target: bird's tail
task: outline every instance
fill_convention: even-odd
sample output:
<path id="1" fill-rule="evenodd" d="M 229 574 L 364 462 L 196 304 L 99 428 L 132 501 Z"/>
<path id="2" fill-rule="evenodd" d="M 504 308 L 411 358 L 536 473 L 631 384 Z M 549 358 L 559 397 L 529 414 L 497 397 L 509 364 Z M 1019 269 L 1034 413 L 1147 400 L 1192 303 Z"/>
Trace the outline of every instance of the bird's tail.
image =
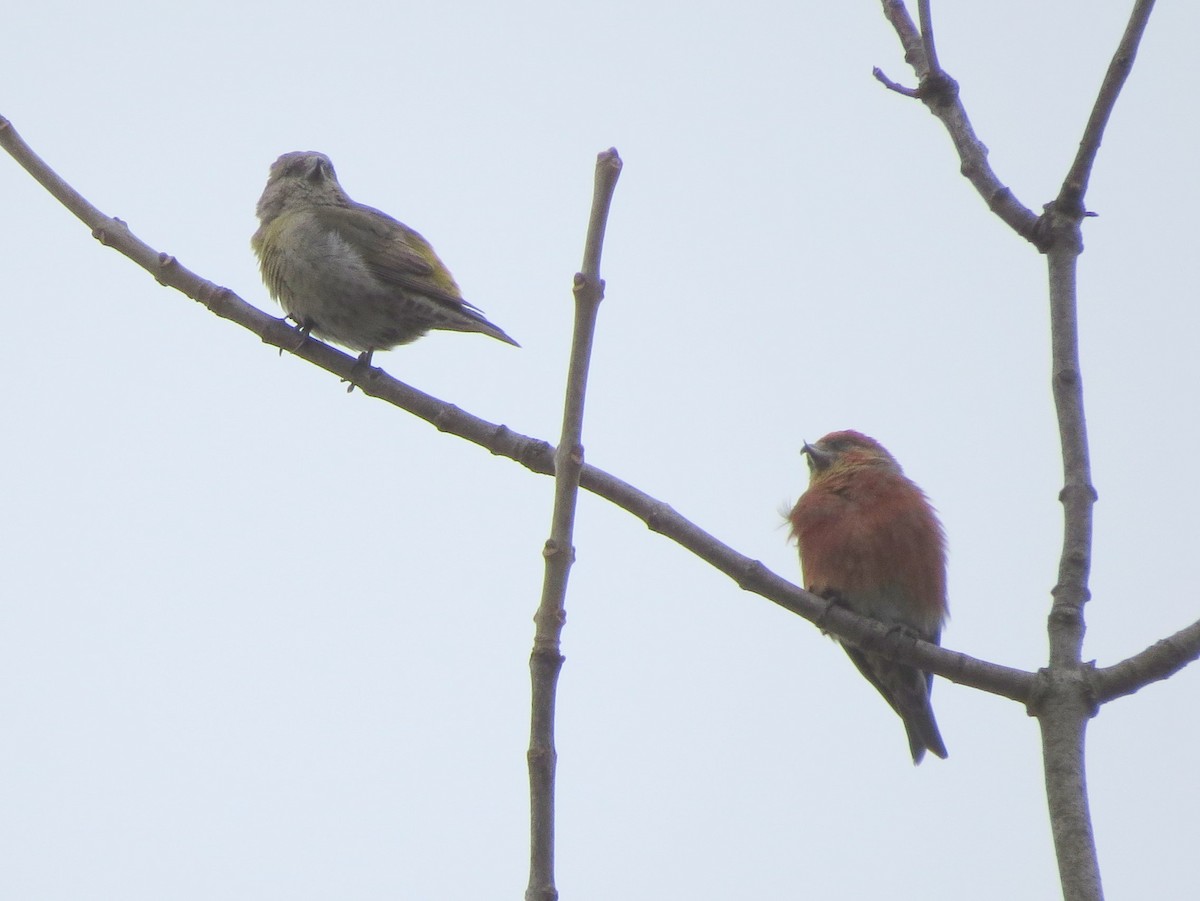
<path id="1" fill-rule="evenodd" d="M 475 332 L 487 335 L 510 345 L 517 347 L 522 346 L 502 329 L 489 321 L 477 309 L 463 301 L 461 308 L 455 311 L 456 315 L 447 317 L 433 327 L 438 329 L 462 332 Z"/>
<path id="2" fill-rule="evenodd" d="M 903 720 L 914 765 L 921 763 L 927 749 L 943 760 L 949 756 L 942 739 L 931 707 L 926 696 L 926 702 L 922 710 L 907 710 L 903 716 Z"/>
<path id="3" fill-rule="evenodd" d="M 874 686 L 903 721 L 905 727 L 914 764 L 919 764 L 928 750 L 944 760 L 948 755 L 935 719 L 930 700 L 931 681 L 929 675 L 913 667 L 895 662 L 874 653 L 867 652 L 844 643 L 843 648 L 860 671 Z"/>

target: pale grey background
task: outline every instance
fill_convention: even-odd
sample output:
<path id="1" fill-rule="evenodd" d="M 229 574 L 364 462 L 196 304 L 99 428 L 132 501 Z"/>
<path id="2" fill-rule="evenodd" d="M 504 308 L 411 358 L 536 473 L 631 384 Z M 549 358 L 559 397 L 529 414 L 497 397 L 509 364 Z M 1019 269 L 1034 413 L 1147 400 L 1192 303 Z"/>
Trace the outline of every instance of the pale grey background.
<path id="1" fill-rule="evenodd" d="M 67 180 L 153 245 L 274 313 L 247 242 L 269 163 L 284 150 L 329 152 L 349 193 L 414 225 L 435 244 L 472 301 L 525 345 L 518 351 L 479 336 L 442 334 L 376 359 L 393 374 L 495 422 L 553 439 L 596 152 L 615 144 L 627 163 L 613 205 L 586 435 L 589 460 L 645 489 L 777 572 L 799 577 L 780 514 L 805 485 L 801 442 L 854 426 L 883 440 L 936 502 L 950 535 L 952 612 L 945 645 L 1016 667 L 1041 666 L 1061 529 L 1060 470 L 1049 388 L 1044 259 L 1004 228 L 963 180 L 943 129 L 920 105 L 881 89 L 870 67 L 912 83 L 878 3 L 548 3 L 28 4 L 6 22 L 0 110 Z M 105 248 L 6 157 L 0 160 L 5 315 L 0 729 L 0 897 L 18 899 L 519 898 L 526 884 L 528 659 L 552 483 L 366 397 L 218 319 Z M 564 898 L 1053 898 L 1058 893 L 1034 722 L 1016 705 L 938 680 L 934 698 L 951 757 L 912 769 L 900 724 L 830 640 L 589 495 L 581 502 L 561 689 L 559 878 Z M 1094 171 L 1081 272 L 1081 332 L 1098 506 L 1087 656 L 1109 665 L 1195 619 L 1197 314 L 1195 279 L 1196 4 L 1164 4 L 1157 10 Z M 1034 1 L 937 5 L 939 47 L 1001 177 L 1035 210 L 1055 195 L 1130 4 Z M 1090 729 L 1090 784 L 1099 849 L 1111 898 L 1179 897 L 1193 883 L 1197 669 L 1106 708 Z"/>

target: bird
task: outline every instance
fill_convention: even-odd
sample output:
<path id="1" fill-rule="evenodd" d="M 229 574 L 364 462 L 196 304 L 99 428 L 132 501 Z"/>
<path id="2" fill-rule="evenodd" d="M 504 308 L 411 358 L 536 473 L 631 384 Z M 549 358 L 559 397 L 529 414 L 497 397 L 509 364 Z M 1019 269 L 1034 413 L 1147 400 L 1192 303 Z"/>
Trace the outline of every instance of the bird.
<path id="1" fill-rule="evenodd" d="M 948 611 L 946 585 L 946 545 L 943 527 L 925 493 L 905 475 L 899 463 L 878 441 L 858 431 L 835 431 L 802 448 L 810 469 L 810 484 L 788 515 L 792 535 L 798 547 L 804 585 L 809 591 L 930 643 L 938 645 Z M 927 750 L 942 759 L 948 757 L 930 701 L 933 675 L 842 641 L 853 663 L 902 719 L 914 765 L 921 763 Z"/>
<path id="2" fill-rule="evenodd" d="M 373 352 L 410 343 L 433 329 L 481 333 L 511 345 L 520 346 L 506 332 L 486 319 L 481 310 L 466 301 L 452 275 L 425 239 L 417 232 L 379 210 L 351 200 L 340 184 L 329 156 L 317 151 L 283 153 L 272 165 L 256 210 L 260 224 L 251 240 L 266 288 L 303 331 L 360 353 L 359 363 L 369 365 Z"/>

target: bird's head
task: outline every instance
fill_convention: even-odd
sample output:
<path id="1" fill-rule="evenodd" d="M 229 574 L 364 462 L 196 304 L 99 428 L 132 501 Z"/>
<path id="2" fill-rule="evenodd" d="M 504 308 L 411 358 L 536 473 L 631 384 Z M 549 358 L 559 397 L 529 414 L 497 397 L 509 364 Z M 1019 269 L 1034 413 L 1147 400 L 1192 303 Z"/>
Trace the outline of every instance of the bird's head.
<path id="1" fill-rule="evenodd" d="M 854 430 L 843 430 L 829 433 L 814 443 L 805 443 L 801 451 L 807 458 L 811 478 L 816 479 L 833 472 L 865 466 L 879 466 L 888 467 L 898 473 L 902 472 L 901 467 L 892 455 L 876 440 Z"/>
<path id="2" fill-rule="evenodd" d="M 258 202 L 256 210 L 259 219 L 265 223 L 292 209 L 324 205 L 348 206 L 351 202 L 338 182 L 332 162 L 325 154 L 313 151 L 297 151 L 281 155 L 271 166 L 266 186 Z"/>

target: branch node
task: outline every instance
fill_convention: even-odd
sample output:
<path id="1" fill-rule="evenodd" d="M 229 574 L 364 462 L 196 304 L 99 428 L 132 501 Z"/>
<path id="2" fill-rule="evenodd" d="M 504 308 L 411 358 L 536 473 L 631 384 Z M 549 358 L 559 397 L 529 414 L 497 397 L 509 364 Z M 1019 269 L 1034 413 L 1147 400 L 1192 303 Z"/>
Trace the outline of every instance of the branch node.
<path id="1" fill-rule="evenodd" d="M 160 252 L 157 256 L 157 262 L 160 272 L 164 273 L 177 267 L 178 263 L 177 259 L 171 254 L 164 252 Z M 158 283 L 165 286 L 168 284 L 164 275 L 155 274 L 155 278 Z"/>
<path id="2" fill-rule="evenodd" d="M 959 86 L 956 80 L 943 71 L 939 70 L 930 72 L 920 83 L 916 92 L 918 97 L 930 106 L 945 107 L 954 103 L 959 95 Z"/>
<path id="3" fill-rule="evenodd" d="M 1027 715 L 1034 718 L 1038 716 L 1050 691 L 1050 671 L 1046 668 L 1039 668 L 1035 674 L 1033 686 L 1026 704 Z"/>
<path id="4" fill-rule="evenodd" d="M 227 318 L 226 314 L 228 309 L 233 303 L 236 296 L 229 288 L 208 282 L 203 296 L 199 298 L 206 308 L 223 318 Z"/>
<path id="5" fill-rule="evenodd" d="M 601 278 L 590 276 L 582 272 L 577 272 L 573 278 L 572 292 L 577 303 L 588 303 L 597 304 L 604 299 L 605 289 L 605 281 Z"/>
<path id="6" fill-rule="evenodd" d="M 994 212 L 999 208 L 1010 202 L 1013 195 L 1011 189 L 1006 186 L 1001 186 L 992 192 L 992 193 L 987 199 L 988 207 Z"/>
<path id="7" fill-rule="evenodd" d="M 1074 369 L 1064 369 L 1059 371 L 1055 375 L 1055 380 L 1063 389 L 1075 389 L 1079 384 L 1081 380 L 1080 372 Z"/>
<path id="8" fill-rule="evenodd" d="M 769 571 L 761 561 L 756 559 L 748 559 L 735 578 L 735 583 L 743 590 L 752 590 L 762 583 L 763 575 Z"/>
<path id="9" fill-rule="evenodd" d="M 127 223 L 116 217 L 111 217 L 92 230 L 92 236 L 105 246 L 112 246 L 122 240 L 120 236 L 128 236 L 130 232 Z"/>
<path id="10" fill-rule="evenodd" d="M 651 532 L 661 534 L 667 534 L 671 522 L 678 518 L 678 513 L 669 504 L 660 501 L 654 503 L 643 519 Z"/>
<path id="11" fill-rule="evenodd" d="M 446 404 L 429 420 L 431 424 L 441 432 L 453 432 L 457 419 L 461 416 L 462 412 L 460 408 L 452 404 Z"/>
<path id="12" fill-rule="evenodd" d="M 1058 707 L 1065 703 L 1070 704 L 1072 696 L 1080 701 L 1089 718 L 1094 718 L 1099 712 L 1096 689 L 1096 669 L 1093 660 L 1068 669 L 1041 668 L 1037 671 L 1033 687 L 1026 705 L 1027 714 L 1032 717 L 1046 716 L 1049 707 Z"/>
<path id="13" fill-rule="evenodd" d="M 543 474 L 549 474 L 553 471 L 551 466 L 546 465 L 546 460 L 552 460 L 553 449 L 549 442 L 542 439 L 537 439 L 524 435 L 513 433 L 513 440 L 517 443 L 511 454 L 511 458 L 532 471 Z M 491 451 L 497 454 L 507 454 L 502 449 L 496 448 Z"/>
<path id="14" fill-rule="evenodd" d="M 489 449 L 491 455 L 503 455 L 504 451 L 500 449 L 509 442 L 508 441 L 513 434 L 509 428 L 504 424 L 497 424 L 492 432 L 493 438 L 493 442 Z"/>
<path id="15" fill-rule="evenodd" d="M 555 646 L 543 644 L 534 646 L 531 652 L 530 666 L 548 674 L 557 674 L 565 661 L 565 657 Z M 552 745 L 544 745 L 530 748 L 527 753 L 532 754 L 543 760 L 557 760 L 557 754 Z M 565 613 L 560 613 L 560 623 L 565 621 Z"/>

